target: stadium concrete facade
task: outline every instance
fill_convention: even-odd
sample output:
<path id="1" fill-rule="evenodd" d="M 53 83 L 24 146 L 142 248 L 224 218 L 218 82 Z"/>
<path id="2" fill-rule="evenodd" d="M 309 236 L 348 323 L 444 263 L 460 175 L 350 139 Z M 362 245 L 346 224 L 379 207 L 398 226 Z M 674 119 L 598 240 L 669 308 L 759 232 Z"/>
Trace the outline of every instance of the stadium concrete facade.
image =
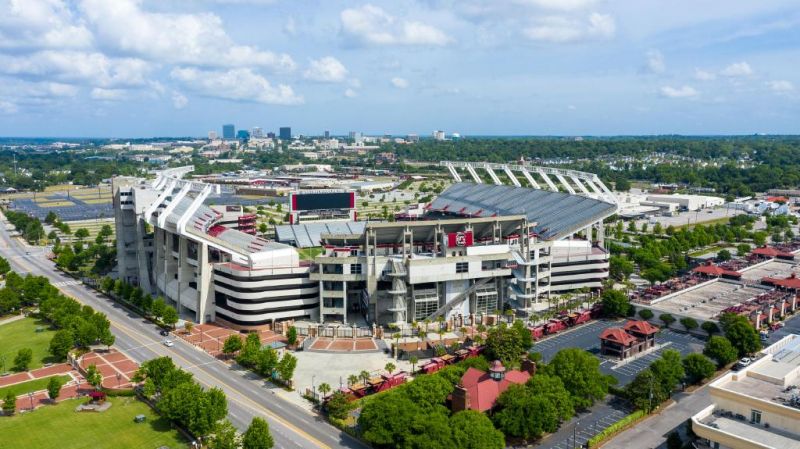
<path id="1" fill-rule="evenodd" d="M 603 247 L 603 220 L 618 210 L 596 175 L 571 171 L 570 176 L 579 176 L 597 190 L 577 193 L 571 188 L 540 189 L 533 181 L 529 187 L 456 182 L 428 204 L 424 216 L 414 221 L 384 222 L 313 222 L 276 226 L 276 242 L 255 236 L 243 208 L 209 206 L 225 186 L 192 182 L 181 178 L 191 167 L 162 171 L 154 181 L 125 178 L 115 178 L 114 193 L 119 277 L 153 294 L 164 296 L 199 322 L 220 321 L 241 327 L 258 326 L 289 319 L 336 323 L 400 324 L 457 315 L 474 316 L 511 308 L 524 315 L 549 308 L 553 296 L 583 288 L 597 289 L 608 276 L 608 254 Z M 311 261 L 301 261 L 296 248 L 322 247 L 325 251 Z M 318 198 L 300 203 L 317 204 Z"/>

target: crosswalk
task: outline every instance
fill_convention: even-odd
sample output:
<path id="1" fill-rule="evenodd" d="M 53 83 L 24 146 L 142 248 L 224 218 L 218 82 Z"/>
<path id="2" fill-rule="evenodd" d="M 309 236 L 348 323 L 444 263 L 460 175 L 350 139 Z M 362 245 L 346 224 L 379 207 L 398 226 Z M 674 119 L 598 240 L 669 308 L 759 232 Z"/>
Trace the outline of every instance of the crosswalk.
<path id="1" fill-rule="evenodd" d="M 58 288 L 81 284 L 81 282 L 77 280 L 67 280 L 69 281 L 64 281 L 52 283 L 52 285 Z"/>

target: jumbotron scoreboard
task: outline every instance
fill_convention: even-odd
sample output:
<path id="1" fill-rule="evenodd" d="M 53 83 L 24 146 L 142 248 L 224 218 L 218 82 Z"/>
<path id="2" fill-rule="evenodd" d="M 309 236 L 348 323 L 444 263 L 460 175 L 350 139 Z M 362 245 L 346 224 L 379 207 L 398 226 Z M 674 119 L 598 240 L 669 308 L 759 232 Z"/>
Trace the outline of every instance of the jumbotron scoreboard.
<path id="1" fill-rule="evenodd" d="M 340 190 L 317 190 L 315 191 L 301 191 L 290 194 L 289 203 L 290 223 L 294 224 L 312 221 L 356 221 L 356 193 L 352 191 Z"/>

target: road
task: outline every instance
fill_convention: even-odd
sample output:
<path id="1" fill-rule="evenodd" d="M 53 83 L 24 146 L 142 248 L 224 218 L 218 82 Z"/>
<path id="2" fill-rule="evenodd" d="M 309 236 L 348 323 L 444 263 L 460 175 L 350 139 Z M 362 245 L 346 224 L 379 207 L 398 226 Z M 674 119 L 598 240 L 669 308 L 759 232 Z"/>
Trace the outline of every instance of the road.
<path id="1" fill-rule="evenodd" d="M 170 356 L 177 365 L 192 373 L 198 382 L 207 387 L 219 387 L 227 394 L 229 406 L 229 418 L 236 427 L 243 431 L 254 417 L 259 416 L 268 419 L 276 447 L 286 449 L 305 448 L 367 448 L 364 444 L 327 423 L 323 418 L 313 415 L 307 411 L 276 396 L 264 381 L 248 372 L 234 370 L 202 351 L 180 339 L 176 339 L 173 347 L 168 348 L 161 344 L 162 338 L 153 324 L 130 312 L 57 270 L 51 262 L 45 258 L 45 252 L 42 248 L 28 247 L 9 236 L 4 223 L 0 223 L 0 253 L 10 262 L 12 269 L 22 275 L 28 273 L 45 276 L 64 293 L 106 315 L 110 321 L 112 331 L 116 337 L 115 347 L 139 363 L 159 356 Z"/>

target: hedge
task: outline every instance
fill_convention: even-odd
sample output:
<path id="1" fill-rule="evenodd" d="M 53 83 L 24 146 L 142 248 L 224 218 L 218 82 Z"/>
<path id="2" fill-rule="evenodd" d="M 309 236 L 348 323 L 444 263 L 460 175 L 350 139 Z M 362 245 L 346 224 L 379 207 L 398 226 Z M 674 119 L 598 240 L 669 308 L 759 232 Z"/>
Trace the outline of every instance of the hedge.
<path id="1" fill-rule="evenodd" d="M 591 448 L 599 446 L 601 444 L 618 433 L 626 429 L 640 419 L 648 415 L 644 410 L 637 410 L 621 419 L 605 429 L 599 434 L 588 440 L 588 447 Z"/>

